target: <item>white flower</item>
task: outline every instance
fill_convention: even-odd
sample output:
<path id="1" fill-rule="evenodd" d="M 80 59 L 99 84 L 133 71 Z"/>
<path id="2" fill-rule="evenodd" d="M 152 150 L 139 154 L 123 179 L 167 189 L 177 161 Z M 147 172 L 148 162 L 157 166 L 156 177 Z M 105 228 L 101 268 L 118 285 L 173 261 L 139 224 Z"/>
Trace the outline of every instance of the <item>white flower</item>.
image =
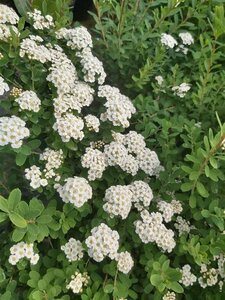
<path id="1" fill-rule="evenodd" d="M 134 203 L 135 207 L 139 208 L 140 206 L 143 207 L 147 207 L 150 205 L 151 201 L 153 198 L 153 194 L 151 189 L 148 184 L 143 181 L 134 181 L 133 183 L 129 185 L 129 189 L 131 190 L 133 196 L 132 197 L 132 202 Z"/>
<path id="2" fill-rule="evenodd" d="M 192 36 L 189 32 L 183 32 L 179 34 L 179 36 L 181 39 L 183 44 L 186 45 L 190 45 L 194 43 L 194 40 Z"/>
<path id="3" fill-rule="evenodd" d="M 174 233 L 171 229 L 167 229 L 163 223 L 162 224 L 163 219 L 162 215 L 158 212 L 154 213 L 154 212 L 150 213 L 146 210 L 142 210 L 141 215 L 142 221 L 139 220 L 135 222 L 136 232 L 139 236 L 143 243 L 155 242 L 159 248 L 160 248 L 164 251 L 170 253 L 175 246 L 176 244 L 174 238 Z"/>
<path id="4" fill-rule="evenodd" d="M 15 11 L 13 9 L 6 5 L 0 4 L 0 24 L 10 24 L 14 25 L 18 23 L 19 19 L 19 17 Z"/>
<path id="5" fill-rule="evenodd" d="M 129 98 L 121 94 L 118 88 L 112 87 L 108 85 L 104 85 L 99 87 L 98 96 L 106 98 L 107 102 L 103 104 L 106 108 L 106 112 L 102 114 L 101 115 L 101 120 L 104 121 L 108 120 L 112 122 L 114 126 L 121 126 L 125 128 L 129 127 L 129 121 L 128 121 L 136 111 L 136 110 L 131 101 Z"/>
<path id="6" fill-rule="evenodd" d="M 146 148 L 144 149 L 138 153 L 137 157 L 139 164 L 140 169 L 141 169 L 147 174 L 150 176 L 156 175 L 159 167 L 160 166 L 160 162 L 157 155 L 155 151 L 151 151 L 150 149 Z"/>
<path id="7" fill-rule="evenodd" d="M 60 28 L 56 33 L 56 38 L 60 39 L 64 39 L 67 40 L 67 46 L 71 48 L 72 49 L 78 50 L 82 50 L 89 47 L 90 48 L 92 48 L 93 44 L 92 45 L 92 40 L 91 36 L 88 31 L 84 26 L 78 26 L 80 27 L 72 28 L 73 29 Z"/>
<path id="8" fill-rule="evenodd" d="M 15 103 L 16 101 L 18 103 L 21 110 L 25 110 L 37 112 L 40 110 L 41 102 L 41 101 L 38 97 L 36 93 L 32 91 L 25 91 L 21 93 L 19 97 L 15 99 Z"/>
<path id="9" fill-rule="evenodd" d="M 161 33 L 161 41 L 162 45 L 166 46 L 167 48 L 171 48 L 171 49 L 175 47 L 175 46 L 179 44 L 177 42 L 171 35 L 167 34 L 163 33 L 162 35 Z"/>
<path id="10" fill-rule="evenodd" d="M 41 37 L 32 35 L 27 38 L 23 39 L 21 43 L 20 44 L 20 51 L 19 53 L 20 57 L 24 57 L 25 55 L 31 60 L 36 60 L 42 62 L 40 63 L 45 63 L 49 61 L 51 61 L 51 56 L 50 52 L 47 47 L 39 44 L 44 40 Z"/>
<path id="11" fill-rule="evenodd" d="M 71 289 L 74 294 L 78 294 L 82 292 L 84 287 L 88 285 L 88 282 L 90 278 L 85 271 L 83 274 L 75 271 L 75 274 L 71 276 L 71 280 L 67 286 L 66 287 L 67 289 Z"/>
<path id="12" fill-rule="evenodd" d="M 93 149 L 89 147 L 87 149 L 86 147 L 85 153 L 81 158 L 81 163 L 84 168 L 89 168 L 88 173 L 88 179 L 92 181 L 98 178 L 101 178 L 104 170 L 105 170 L 106 166 L 106 163 L 105 154 L 101 152 L 101 151 L 97 149 Z"/>
<path id="13" fill-rule="evenodd" d="M 13 265 L 16 265 L 19 260 L 23 258 L 26 258 L 30 260 L 30 263 L 34 265 L 37 264 L 37 263 L 39 259 L 39 255 L 34 253 L 33 244 L 28 244 L 23 242 L 19 242 L 11 247 L 10 250 L 9 263 Z"/>
<path id="14" fill-rule="evenodd" d="M 191 266 L 187 264 L 183 266 L 181 270 L 182 275 L 182 279 L 179 282 L 183 284 L 186 287 L 191 286 L 197 281 L 197 277 L 193 274 L 191 272 Z"/>
<path id="15" fill-rule="evenodd" d="M 83 250 L 84 250 L 80 241 L 73 238 L 70 238 L 68 242 L 63 246 L 61 246 L 61 250 L 63 250 L 69 262 L 76 261 L 77 261 L 83 258 Z"/>
<path id="16" fill-rule="evenodd" d="M 9 91 L 9 86 L 8 85 L 0 75 L 0 96 L 4 94 L 5 92 Z"/>
<path id="17" fill-rule="evenodd" d="M 167 291 L 167 292 L 163 297 L 162 299 L 165 300 L 176 300 L 176 294 L 173 292 Z"/>
<path id="18" fill-rule="evenodd" d="M 157 81 L 158 85 L 162 85 L 164 80 L 162 76 L 158 75 L 159 76 L 155 76 L 155 80 Z"/>
<path id="19" fill-rule="evenodd" d="M 88 252 L 89 256 L 93 258 L 95 261 L 100 262 L 107 256 L 112 259 L 116 259 L 117 253 L 119 246 L 119 235 L 117 231 L 113 230 L 103 223 L 99 224 L 101 225 L 95 227 L 91 230 L 91 234 L 85 241 L 86 244 L 88 248 Z"/>
<path id="20" fill-rule="evenodd" d="M 26 124 L 23 120 L 18 117 L 14 116 L 11 117 L 0 117 L 0 146 L 5 146 L 3 145 L 11 144 L 12 149 L 13 148 L 19 148 L 22 146 L 22 142 L 24 138 L 29 137 L 30 133 L 29 129 L 25 128 Z"/>
<path id="21" fill-rule="evenodd" d="M 34 12 L 28 12 L 27 15 L 32 19 L 34 23 L 33 22 L 33 27 L 38 30 L 49 29 L 52 27 L 54 27 L 54 24 L 52 16 L 48 15 L 44 16 L 42 15 L 40 10 L 34 9 Z"/>
<path id="22" fill-rule="evenodd" d="M 186 83 L 183 83 L 178 86 L 174 86 L 172 89 L 173 92 L 174 90 L 174 94 L 181 98 L 183 98 L 190 89 L 190 87 L 191 89 L 190 84 Z"/>
<path id="23" fill-rule="evenodd" d="M 187 233 L 188 234 L 192 228 L 190 225 L 190 222 L 186 220 L 180 216 L 178 216 L 176 220 L 176 224 L 175 222 L 174 227 L 178 230 L 179 236 L 180 236 L 185 233 Z"/>
<path id="24" fill-rule="evenodd" d="M 92 198 L 92 189 L 88 182 L 85 178 L 74 176 L 76 177 L 71 177 L 66 179 L 65 182 L 66 182 L 62 187 L 60 184 L 57 188 L 58 193 L 59 192 L 60 196 L 65 203 L 71 203 L 76 207 L 80 208 L 79 207 L 83 206 L 85 202 Z"/>
<path id="25" fill-rule="evenodd" d="M 84 134 L 82 130 L 84 126 L 84 124 L 83 120 L 79 117 L 74 116 L 72 113 L 65 113 L 64 116 L 57 118 L 55 124 L 53 125 L 53 129 L 57 131 L 61 137 L 62 141 L 65 142 L 69 142 L 71 138 L 75 139 L 76 140 L 82 140 L 84 136 Z"/>
<path id="26" fill-rule="evenodd" d="M 93 115 L 88 114 L 90 115 L 85 116 L 85 119 L 84 117 L 86 124 L 87 128 L 91 131 L 99 132 L 99 130 L 100 122 L 98 118 Z"/>
<path id="27" fill-rule="evenodd" d="M 84 79 L 86 82 L 93 83 L 96 81 L 96 77 L 99 84 L 103 84 L 105 80 L 106 76 L 106 74 L 104 70 L 102 62 L 98 60 L 98 58 L 94 56 L 93 55 L 90 49 L 91 48 L 86 48 L 81 52 L 76 54 L 77 56 L 81 58 L 80 62 L 82 66 L 82 70 L 85 75 L 84 74 Z"/>
<path id="28" fill-rule="evenodd" d="M 132 203 L 132 193 L 129 188 L 128 186 L 116 185 L 118 186 L 112 186 L 106 190 L 104 200 L 106 203 L 103 205 L 103 209 L 107 212 L 108 212 L 111 217 L 117 216 L 121 216 L 123 218 L 121 219 L 126 219 L 131 209 Z"/>
<path id="29" fill-rule="evenodd" d="M 126 274 L 130 272 L 134 264 L 134 262 L 129 252 L 127 251 L 119 253 L 118 252 L 117 258 L 116 256 L 117 266 L 118 270 L 123 273 Z"/>

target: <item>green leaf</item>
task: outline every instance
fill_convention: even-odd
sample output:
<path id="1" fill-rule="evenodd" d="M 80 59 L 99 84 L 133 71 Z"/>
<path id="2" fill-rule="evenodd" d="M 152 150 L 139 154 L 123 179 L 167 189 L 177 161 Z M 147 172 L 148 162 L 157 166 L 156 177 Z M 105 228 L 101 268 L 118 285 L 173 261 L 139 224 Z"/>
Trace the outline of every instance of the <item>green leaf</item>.
<path id="1" fill-rule="evenodd" d="M 157 274 L 153 274 L 152 276 L 151 274 L 150 280 L 151 284 L 155 286 L 159 285 L 162 281 L 162 280 L 161 276 Z"/>
<path id="2" fill-rule="evenodd" d="M 8 215 L 6 213 L 2 212 L 0 212 L 0 223 L 5 221 L 8 217 Z"/>
<path id="3" fill-rule="evenodd" d="M 26 16 L 27 14 L 27 12 L 32 11 L 31 2 L 31 0 L 14 0 L 14 3 L 18 11 L 21 16 Z"/>
<path id="4" fill-rule="evenodd" d="M 201 212 L 202 216 L 205 218 L 211 217 L 209 216 L 211 215 L 209 211 L 205 209 L 204 208 Z"/>
<path id="5" fill-rule="evenodd" d="M 49 215 L 44 215 L 39 217 L 38 217 L 36 221 L 37 221 L 37 223 L 43 224 L 47 224 L 51 222 L 52 221 L 52 217 Z"/>
<path id="6" fill-rule="evenodd" d="M 4 281 L 6 277 L 3 269 L 1 267 L 0 269 L 0 283 Z"/>
<path id="7" fill-rule="evenodd" d="M 26 230 L 22 229 L 20 229 L 16 228 L 13 232 L 12 236 L 12 240 L 15 242 L 17 242 L 21 241 L 26 233 Z"/>
<path id="8" fill-rule="evenodd" d="M 197 203 L 196 196 L 192 195 L 191 195 L 189 199 L 189 204 L 191 208 L 195 208 Z"/>
<path id="9" fill-rule="evenodd" d="M 9 210 L 15 210 L 15 209 L 19 203 L 21 199 L 21 191 L 17 188 L 18 189 L 14 189 L 10 194 L 8 200 L 8 206 Z"/>
<path id="10" fill-rule="evenodd" d="M 183 183 L 181 186 L 181 190 L 184 192 L 190 191 L 192 189 L 193 185 L 193 183 L 191 182 L 185 182 L 187 183 Z"/>
<path id="11" fill-rule="evenodd" d="M 171 289 L 172 290 L 177 293 L 183 293 L 184 291 L 183 287 L 177 282 L 173 281 L 175 282 L 169 282 L 171 283 L 167 284 L 167 288 Z"/>
<path id="12" fill-rule="evenodd" d="M 17 213 L 15 212 L 10 212 L 9 215 L 9 217 L 12 223 L 16 226 L 20 228 L 24 228 L 27 227 L 27 223 L 25 219 Z"/>
<path id="13" fill-rule="evenodd" d="M 202 183 L 198 181 L 196 185 L 197 190 L 199 194 L 203 197 L 207 198 L 209 195 L 208 191 L 206 189 Z"/>
<path id="14" fill-rule="evenodd" d="M 169 269 L 170 261 L 171 260 L 167 260 L 163 263 L 162 267 L 162 271 L 165 272 Z"/>
<path id="15" fill-rule="evenodd" d="M 181 279 L 182 277 L 182 276 L 181 272 L 175 269 L 170 268 L 166 273 L 167 279 L 170 281 L 177 281 Z"/>
<path id="16" fill-rule="evenodd" d="M 112 293 L 112 292 L 114 288 L 113 284 L 106 284 L 104 287 L 104 292 L 107 293 Z"/>
<path id="17" fill-rule="evenodd" d="M 0 210 L 1 210 L 7 213 L 9 212 L 8 206 L 8 202 L 7 201 L 4 197 L 0 196 Z"/>
<path id="18" fill-rule="evenodd" d="M 16 158 L 16 164 L 19 166 L 25 165 L 24 164 L 27 158 L 27 156 L 21 153 L 17 153 Z"/>

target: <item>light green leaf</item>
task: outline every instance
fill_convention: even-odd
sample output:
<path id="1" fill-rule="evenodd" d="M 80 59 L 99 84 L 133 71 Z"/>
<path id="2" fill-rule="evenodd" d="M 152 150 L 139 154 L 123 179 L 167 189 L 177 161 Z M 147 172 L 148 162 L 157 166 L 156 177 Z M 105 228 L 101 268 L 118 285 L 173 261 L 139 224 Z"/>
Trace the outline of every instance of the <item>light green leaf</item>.
<path id="1" fill-rule="evenodd" d="M 15 212 L 10 212 L 9 215 L 9 217 L 12 223 L 16 226 L 20 228 L 24 228 L 27 227 L 27 223 L 25 219 L 17 213 Z"/>
<path id="2" fill-rule="evenodd" d="M 150 280 L 151 284 L 155 286 L 159 285 L 162 281 L 162 279 L 160 275 L 158 274 L 153 274 L 152 276 L 151 274 Z"/>
<path id="3" fill-rule="evenodd" d="M 18 11 L 21 16 L 25 16 L 28 14 L 26 13 L 32 10 L 31 3 L 33 1 L 29 0 L 14 0 L 14 3 Z"/>
<path id="4" fill-rule="evenodd" d="M 24 164 L 27 158 L 27 156 L 21 153 L 17 153 L 16 158 L 16 164 L 19 166 L 25 165 Z"/>
<path id="5" fill-rule="evenodd" d="M 183 287 L 177 282 L 169 282 L 171 283 L 167 284 L 167 288 L 171 289 L 172 290 L 177 293 L 183 293 L 184 291 Z"/>
<path id="6" fill-rule="evenodd" d="M 9 211 L 8 207 L 8 203 L 6 199 L 4 197 L 0 196 L 0 210 L 2 210 L 4 212 L 8 213 Z"/>
<path id="7" fill-rule="evenodd" d="M 9 210 L 15 210 L 15 209 L 20 201 L 21 199 L 21 191 L 17 188 L 18 189 L 14 189 L 10 194 L 8 200 L 8 206 Z"/>
<path id="8" fill-rule="evenodd" d="M 207 198 L 209 195 L 208 191 L 206 189 L 202 183 L 198 181 L 196 185 L 197 190 L 199 194 L 203 197 Z"/>

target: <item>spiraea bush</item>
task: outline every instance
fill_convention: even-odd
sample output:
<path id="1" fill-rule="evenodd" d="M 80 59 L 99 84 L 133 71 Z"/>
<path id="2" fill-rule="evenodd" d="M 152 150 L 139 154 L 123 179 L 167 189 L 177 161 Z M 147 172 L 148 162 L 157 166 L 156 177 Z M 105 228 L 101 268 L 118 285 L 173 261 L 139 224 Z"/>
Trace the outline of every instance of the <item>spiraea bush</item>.
<path id="1" fill-rule="evenodd" d="M 1 300 L 80 299 L 84 300 L 161 299 L 223 299 L 225 294 L 224 283 L 225 242 L 224 227 L 224 151 L 225 128 L 217 114 L 217 133 L 210 129 L 202 139 L 203 131 L 194 121 L 185 122 L 184 128 L 171 133 L 168 119 L 161 120 L 164 126 L 158 142 L 156 131 L 151 141 L 151 133 L 141 135 L 138 131 L 137 120 L 147 117 L 136 101 L 132 102 L 132 87 L 128 97 L 121 92 L 112 66 L 112 78 L 109 70 L 106 76 L 103 64 L 93 51 L 93 41 L 87 29 L 81 26 L 70 27 L 67 19 L 55 19 L 50 15 L 37 10 L 27 13 L 27 21 L 30 25 L 25 25 L 25 18 L 19 18 L 15 11 L 4 5 L 0 5 L 0 93 L 1 97 L 0 138 L 1 171 L 0 178 L 0 222 L 1 232 L 0 285 Z M 189 32 L 181 32 L 179 36 L 183 44 L 178 45 L 177 41 L 166 31 L 159 36 L 162 49 L 173 50 L 175 46 L 182 53 L 193 44 L 194 38 Z M 193 85 L 187 81 L 171 86 L 171 94 L 185 100 Z M 167 85 L 160 89 L 165 77 L 157 73 L 155 88 L 166 96 L 168 92 Z M 182 148 L 178 154 L 171 149 L 172 145 Z M 138 100 L 145 102 L 145 88 Z M 182 141 L 179 146 L 175 144 L 180 133 Z M 185 162 L 178 162 L 184 152 L 186 156 Z M 165 149 L 160 147 L 164 134 Z M 178 104 L 177 117 L 182 111 Z M 107 0 L 101 5 L 108 5 Z"/>

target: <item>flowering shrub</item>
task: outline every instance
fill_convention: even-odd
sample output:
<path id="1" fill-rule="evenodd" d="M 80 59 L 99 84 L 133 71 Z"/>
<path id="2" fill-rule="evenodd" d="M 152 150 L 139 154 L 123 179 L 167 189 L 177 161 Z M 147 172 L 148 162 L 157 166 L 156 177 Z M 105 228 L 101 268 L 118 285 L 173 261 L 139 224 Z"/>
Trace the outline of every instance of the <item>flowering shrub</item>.
<path id="1" fill-rule="evenodd" d="M 72 28 L 64 28 L 49 15 L 37 10 L 26 15 L 31 26 L 25 27 L 25 18 L 19 19 L 15 11 L 0 4 L 0 91 L 1 97 L 0 140 L 2 163 L 0 207 L 0 220 L 2 243 L 2 251 L 0 269 L 0 299 L 28 299 L 33 300 L 52 299 L 113 300 L 132 299 L 182 299 L 183 295 L 188 299 L 197 295 L 202 299 L 222 299 L 224 292 L 224 253 L 225 249 L 223 188 L 220 183 L 224 178 L 223 172 L 225 127 L 217 117 L 220 129 L 216 136 L 211 130 L 201 143 L 201 129 L 197 126 L 193 127 L 191 133 L 183 138 L 186 144 L 184 148 L 192 150 L 186 157 L 186 164 L 175 166 L 170 173 L 167 166 L 173 162 L 161 161 L 153 145 L 140 134 L 132 123 L 133 115 L 137 120 L 138 114 L 135 104 L 116 87 L 109 85 L 110 75 L 106 76 L 102 62 L 94 55 L 91 35 L 86 28 L 79 26 Z M 164 48 L 186 53 L 194 41 L 191 34 L 180 33 L 180 44 L 165 32 L 160 38 Z M 172 92 L 180 98 L 185 97 L 191 87 L 187 82 L 173 87 Z M 157 80 L 159 86 L 163 85 L 164 79 L 158 75 Z"/>

